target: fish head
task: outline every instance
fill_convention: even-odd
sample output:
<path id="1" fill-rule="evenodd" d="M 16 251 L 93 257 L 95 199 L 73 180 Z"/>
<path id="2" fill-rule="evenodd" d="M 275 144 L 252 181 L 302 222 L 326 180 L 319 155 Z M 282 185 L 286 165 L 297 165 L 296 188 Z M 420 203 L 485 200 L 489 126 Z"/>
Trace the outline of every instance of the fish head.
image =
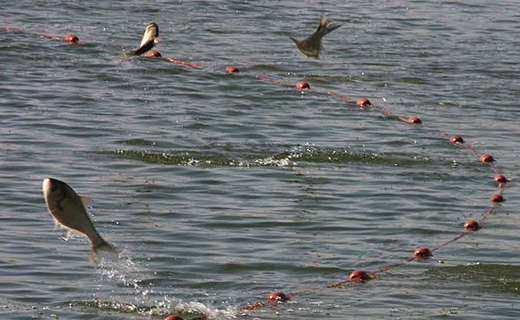
<path id="1" fill-rule="evenodd" d="M 51 202 L 58 201 L 63 198 L 65 197 L 67 191 L 66 190 L 66 184 L 56 179 L 51 178 L 47 178 L 43 180 L 43 184 L 42 186 L 45 199 L 48 204 Z"/>
<path id="2" fill-rule="evenodd" d="M 156 42 L 154 40 L 159 37 L 159 28 L 157 24 L 153 22 L 147 25 L 140 44 L 140 47 L 144 46 L 147 43 L 152 41 Z"/>
<path id="3" fill-rule="evenodd" d="M 61 202 L 66 199 L 67 195 L 66 185 L 62 182 L 58 180 L 51 178 L 47 178 L 43 180 L 42 188 L 45 202 L 49 212 L 54 218 L 57 226 L 60 222 L 60 216 L 63 209 Z"/>
<path id="4" fill-rule="evenodd" d="M 79 196 L 71 187 L 64 182 L 53 178 L 45 178 L 42 186 L 43 188 L 44 198 L 50 213 L 59 221 L 62 223 L 60 218 L 57 217 L 64 213 L 65 207 L 69 208 L 74 208 L 78 210 L 86 212 Z"/>
<path id="5" fill-rule="evenodd" d="M 145 33 L 152 35 L 154 38 L 159 36 L 159 29 L 158 25 L 154 22 L 152 22 L 147 25 L 145 29 Z"/>

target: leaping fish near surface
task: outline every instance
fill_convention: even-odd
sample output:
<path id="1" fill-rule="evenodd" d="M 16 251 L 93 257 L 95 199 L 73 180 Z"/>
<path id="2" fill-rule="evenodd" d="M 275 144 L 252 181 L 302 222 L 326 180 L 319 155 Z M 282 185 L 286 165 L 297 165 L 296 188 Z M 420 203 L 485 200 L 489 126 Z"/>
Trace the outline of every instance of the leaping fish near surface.
<path id="1" fill-rule="evenodd" d="M 156 23 L 152 22 L 146 26 L 145 31 L 140 44 L 139 48 L 135 49 L 136 50 L 131 51 L 129 55 L 139 56 L 145 53 L 150 50 L 160 41 L 159 32 L 159 28 Z"/>
<path id="2" fill-rule="evenodd" d="M 87 236 L 91 243 L 92 252 L 95 254 L 98 250 L 115 251 L 115 247 L 106 242 L 99 234 L 96 230 L 90 218 L 80 197 L 68 184 L 53 178 L 47 178 L 43 180 L 43 191 L 48 210 L 55 220 L 58 223 L 72 231 L 75 231 Z"/>
<path id="3" fill-rule="evenodd" d="M 339 24 L 328 24 L 325 17 L 321 16 L 319 25 L 315 33 L 314 33 L 305 39 L 300 41 L 292 37 L 289 38 L 296 43 L 298 49 L 308 57 L 319 58 L 320 51 L 323 49 L 322 38 L 330 32 L 335 30 L 342 26 Z"/>

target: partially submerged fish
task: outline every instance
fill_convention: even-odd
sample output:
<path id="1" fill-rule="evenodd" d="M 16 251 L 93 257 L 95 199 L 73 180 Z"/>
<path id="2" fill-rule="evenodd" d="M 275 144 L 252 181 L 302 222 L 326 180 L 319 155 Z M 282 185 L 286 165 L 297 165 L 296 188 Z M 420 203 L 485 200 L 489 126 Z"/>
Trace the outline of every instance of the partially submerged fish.
<path id="1" fill-rule="evenodd" d="M 296 43 L 298 49 L 308 57 L 319 58 L 320 51 L 323 49 L 322 40 L 324 36 L 342 26 L 338 24 L 328 24 L 325 17 L 321 15 L 319 26 L 314 34 L 301 41 L 294 38 L 290 37 L 291 40 Z"/>
<path id="2" fill-rule="evenodd" d="M 116 249 L 104 240 L 97 232 L 90 218 L 80 197 L 68 184 L 53 178 L 48 178 L 43 180 L 43 190 L 45 201 L 49 211 L 54 218 L 56 222 L 69 229 L 80 233 L 87 236 L 90 241 L 94 253 L 99 250 L 106 250 L 113 251 Z"/>
<path id="3" fill-rule="evenodd" d="M 151 23 L 146 26 L 145 31 L 140 44 L 139 48 L 130 52 L 130 55 L 137 56 L 141 55 L 152 49 L 160 40 L 159 33 L 159 26 L 155 23 Z"/>

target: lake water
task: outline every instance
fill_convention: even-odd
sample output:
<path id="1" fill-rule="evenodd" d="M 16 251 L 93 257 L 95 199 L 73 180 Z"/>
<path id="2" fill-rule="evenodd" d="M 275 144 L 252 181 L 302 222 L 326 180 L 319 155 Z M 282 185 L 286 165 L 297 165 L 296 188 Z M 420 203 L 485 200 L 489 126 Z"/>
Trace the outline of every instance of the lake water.
<path id="1" fill-rule="evenodd" d="M 520 315 L 520 214 L 515 178 L 520 173 L 519 86 L 520 13 L 517 1 L 175 1 L 0 1 L 0 27 L 21 28 L 27 33 L 0 31 L 0 319 L 161 319 L 172 313 L 188 319 L 207 314 L 210 319 L 518 319 Z M 92 200 L 88 208 L 100 234 L 120 249 L 118 261 L 105 257 L 97 267 L 89 263 L 89 242 L 81 236 L 66 237 L 47 211 L 41 189 L 42 180 L 50 176 L 67 182 L 80 194 Z M 494 155 L 498 170 L 512 180 L 503 191 L 505 199 L 484 222 L 484 228 L 434 252 L 432 260 L 408 262 L 367 282 L 327 290 L 328 285 L 346 279 L 355 268 L 372 272 L 411 257 L 418 246 L 435 247 L 459 234 L 465 221 L 481 217 L 490 207 L 489 197 L 497 192 L 493 170 L 462 146 L 454 146 L 436 129 L 448 135 L 458 134 L 480 152 Z M 153 58 L 122 59 L 122 53 L 138 46 L 146 23 L 157 21 L 163 39 L 156 48 L 164 56 L 201 64 L 200 70 Z M 319 61 L 302 55 L 288 37 L 304 38 L 315 31 L 321 14 L 344 26 L 326 36 Z M 363 108 L 328 95 L 328 91 L 354 99 L 365 97 L 399 115 L 421 117 L 423 125 L 411 125 L 370 108 Z M 289 302 L 244 312 L 237 308 L 260 301 L 276 290 L 297 294 Z M 304 92 L 259 79 L 264 77 L 287 82 L 308 81 L 312 90 Z M 38 37 L 37 33 L 63 36 L 75 33 L 84 43 L 78 44 Z M 240 74 L 226 74 L 227 66 L 238 66 Z"/>

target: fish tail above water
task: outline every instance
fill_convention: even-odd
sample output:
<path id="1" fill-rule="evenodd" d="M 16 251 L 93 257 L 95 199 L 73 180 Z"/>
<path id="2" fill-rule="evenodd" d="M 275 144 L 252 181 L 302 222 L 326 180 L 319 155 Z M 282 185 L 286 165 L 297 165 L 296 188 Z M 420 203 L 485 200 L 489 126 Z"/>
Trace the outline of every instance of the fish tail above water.
<path id="1" fill-rule="evenodd" d="M 113 252 L 117 251 L 116 247 L 105 241 L 106 240 L 100 237 L 100 240 L 102 241 L 98 241 L 96 244 L 92 243 L 92 249 L 94 252 L 103 251 L 109 251 Z"/>
<path id="2" fill-rule="evenodd" d="M 101 238 L 101 242 L 96 245 L 91 245 L 89 256 L 89 260 L 92 265 L 98 265 L 103 257 L 117 257 L 120 252 L 118 251 L 116 247 L 110 244 Z"/>
<path id="3" fill-rule="evenodd" d="M 327 23 L 326 18 L 323 16 L 321 16 L 320 21 L 320 23 L 316 32 L 318 34 L 322 36 L 324 36 L 329 33 L 337 29 L 343 25 L 339 24 L 331 24 Z"/>
<path id="4" fill-rule="evenodd" d="M 91 246 L 89 255 L 89 259 L 90 263 L 94 266 L 99 264 L 103 258 L 116 257 L 119 253 L 116 247 L 110 244 L 103 239 L 96 231 L 94 234 L 88 236 L 91 242 Z"/>
<path id="5" fill-rule="evenodd" d="M 322 42 L 322 38 L 327 34 L 335 30 L 341 26 L 340 24 L 328 24 L 325 17 L 321 16 L 319 25 L 317 29 L 313 34 L 302 40 L 298 40 L 292 37 L 289 38 L 296 44 L 298 49 L 308 57 L 319 58 L 320 52 L 323 48 Z"/>
<path id="6" fill-rule="evenodd" d="M 103 251 L 109 251 L 113 252 L 117 251 L 116 247 L 110 244 L 106 241 L 96 232 L 94 237 L 93 235 L 89 236 L 89 238 L 91 242 L 91 247 L 94 252 Z"/>
<path id="7" fill-rule="evenodd" d="M 159 33 L 159 27 L 154 21 L 146 26 L 145 31 L 141 40 L 139 48 L 136 49 L 130 52 L 130 55 L 137 56 L 141 55 L 152 49 L 160 40 Z"/>

